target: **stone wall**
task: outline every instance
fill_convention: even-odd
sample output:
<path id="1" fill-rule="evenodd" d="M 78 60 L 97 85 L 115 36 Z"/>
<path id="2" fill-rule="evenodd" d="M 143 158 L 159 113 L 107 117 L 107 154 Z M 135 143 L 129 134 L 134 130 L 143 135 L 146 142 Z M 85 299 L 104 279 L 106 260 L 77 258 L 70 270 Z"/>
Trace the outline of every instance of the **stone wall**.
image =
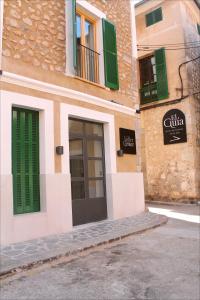
<path id="1" fill-rule="evenodd" d="M 118 0 L 111 0 L 107 1 L 103 0 L 89 0 L 89 2 L 95 6 L 106 14 L 106 18 L 115 24 L 116 28 L 117 38 L 118 62 L 119 71 L 120 88 L 122 92 L 131 95 L 133 91 L 137 94 L 137 78 L 136 74 L 137 74 L 136 62 L 132 60 L 132 50 L 131 27 L 131 15 L 130 4 L 127 0 L 125 6 L 124 1 Z"/>
<path id="2" fill-rule="evenodd" d="M 193 141 L 195 165 L 196 189 L 199 199 L 200 197 L 200 48 L 195 44 L 193 45 L 196 47 L 186 49 L 186 60 L 191 60 L 195 58 L 199 58 L 187 64 L 188 91 L 190 95 L 191 113 L 191 121 L 193 137 Z M 186 20 L 184 30 L 184 39 L 186 44 L 196 41 L 200 41 L 200 36 L 197 30 L 197 23 L 200 23 L 200 15 L 196 17 L 192 14 L 188 7 L 186 7 L 186 14 L 185 18 Z"/>
<path id="3" fill-rule="evenodd" d="M 190 106 L 189 101 L 184 101 L 175 105 L 171 105 L 150 109 L 142 112 L 142 124 L 144 135 L 143 149 L 145 157 L 143 155 L 143 171 L 145 172 L 146 184 L 145 190 L 147 199 L 169 201 L 191 201 L 197 199 L 197 192 L 195 189 L 196 182 L 195 173 L 195 167 L 194 163 L 195 159 L 193 148 L 193 140 L 191 122 Z M 163 136 L 162 120 L 165 113 L 169 110 L 174 108 L 179 109 L 184 112 L 186 118 L 187 134 L 188 142 L 184 143 L 169 145 L 164 145 Z"/>
<path id="4" fill-rule="evenodd" d="M 4 70 L 12 71 L 13 64 L 16 64 L 16 70 L 20 69 L 21 74 L 27 76 L 30 72 L 30 68 L 32 68 L 32 74 L 38 79 L 45 78 L 46 81 L 52 81 L 53 74 L 58 73 L 64 77 L 60 80 L 66 87 L 69 81 L 65 73 L 65 59 L 66 43 L 71 41 L 66 41 L 65 36 L 65 0 L 17 0 L 15 1 L 5 0 L 4 19 L 3 46 L 3 64 Z M 89 93 L 99 96 L 100 93 L 102 98 L 115 100 L 126 105 L 131 106 L 138 102 L 137 81 L 136 74 L 137 70 L 136 65 L 136 59 L 132 57 L 131 32 L 131 13 L 129 0 L 124 6 L 124 1 L 118 0 L 112 0 L 108 1 L 100 0 L 87 0 L 93 5 L 106 14 L 107 19 L 111 21 L 116 25 L 117 37 L 119 79 L 120 85 L 120 91 L 104 90 L 84 84 L 79 81 L 75 80 L 70 85 L 81 91 L 85 90 Z"/>
<path id="5" fill-rule="evenodd" d="M 165 105 L 145 110 L 141 112 L 142 122 L 142 170 L 144 173 L 146 199 L 165 201 L 175 201 L 186 202 L 195 201 L 200 199 L 200 103 L 200 95 L 188 96 L 188 97 L 178 103 Z M 138 44 L 154 44 L 163 43 L 183 43 L 200 40 L 196 27 L 197 21 L 199 24 L 197 9 L 195 5 L 190 7 L 193 3 L 188 1 L 163 1 L 162 5 L 163 13 L 163 21 L 156 24 L 151 28 L 145 29 L 145 13 L 137 16 L 138 22 L 136 20 L 138 37 Z M 184 62 L 200 55 L 199 48 L 191 48 L 186 50 L 166 51 L 166 56 L 169 92 L 169 97 L 166 101 L 172 100 L 180 97 L 180 79 L 178 75 L 178 68 L 180 64 Z M 164 114 L 171 109 L 179 109 L 184 113 L 186 118 L 187 138 L 187 143 L 183 143 L 170 145 L 164 145 L 163 135 L 162 121 Z M 184 95 L 190 95 L 195 92 L 200 91 L 200 60 L 188 64 L 181 69 L 181 73 L 183 78 Z M 157 102 L 153 102 L 149 105 L 163 104 L 164 100 Z M 152 11 L 155 6 L 152 0 Z M 172 16 L 176 13 L 176 19 Z"/>
<path id="6" fill-rule="evenodd" d="M 3 44 L 3 56 L 8 57 L 12 57 L 15 59 L 45 70 L 64 72 L 65 68 L 65 7 L 64 0 L 54 1 L 56 0 L 15 0 L 17 1 L 4 0 L 4 21 Z"/>

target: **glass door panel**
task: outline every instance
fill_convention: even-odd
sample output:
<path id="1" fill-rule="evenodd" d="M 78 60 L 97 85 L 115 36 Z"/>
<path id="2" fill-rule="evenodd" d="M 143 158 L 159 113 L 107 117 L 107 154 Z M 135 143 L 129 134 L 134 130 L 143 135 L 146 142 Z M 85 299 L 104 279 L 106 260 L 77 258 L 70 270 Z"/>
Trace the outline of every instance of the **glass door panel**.
<path id="1" fill-rule="evenodd" d="M 69 130 L 70 134 L 81 134 L 82 136 L 83 132 L 83 123 L 81 121 L 77 120 L 69 120 Z"/>
<path id="2" fill-rule="evenodd" d="M 102 156 L 102 142 L 97 140 L 88 140 L 87 143 L 87 153 L 88 157 L 96 157 L 101 158 Z"/>
<path id="3" fill-rule="evenodd" d="M 84 181 L 72 181 L 71 185 L 72 189 L 72 200 L 78 200 L 83 199 L 84 201 L 85 197 L 85 190 Z"/>
<path id="4" fill-rule="evenodd" d="M 78 76 L 82 76 L 82 61 L 81 44 L 81 17 L 78 15 L 76 15 L 76 29 L 77 39 L 76 37 L 77 45 L 77 74 Z"/>
<path id="5" fill-rule="evenodd" d="M 70 162 L 70 170 L 71 176 L 75 178 L 80 177 L 84 177 L 84 168 L 83 159 L 71 159 Z"/>
<path id="6" fill-rule="evenodd" d="M 85 45 L 86 47 L 91 49 L 94 50 L 94 26 L 90 21 L 86 20 L 85 21 Z"/>
<path id="7" fill-rule="evenodd" d="M 103 180 L 89 180 L 89 198 L 103 198 L 104 196 L 104 191 Z"/>
<path id="8" fill-rule="evenodd" d="M 107 217 L 107 208 L 105 194 L 105 173 L 104 168 L 105 164 L 104 159 L 103 134 L 103 128 L 102 124 L 95 124 L 95 123 L 71 119 L 69 126 L 69 135 L 70 139 L 69 144 L 70 164 L 72 199 L 73 224 L 77 225 L 104 219 Z"/>
<path id="9" fill-rule="evenodd" d="M 89 178 L 94 177 L 103 177 L 103 164 L 102 160 L 93 160 L 89 159 L 88 162 L 88 176 Z"/>
<path id="10" fill-rule="evenodd" d="M 71 140 L 69 143 L 69 150 L 70 156 L 82 156 L 83 154 L 83 147 L 82 140 L 78 140 L 79 139 L 75 140 Z"/>
<path id="11" fill-rule="evenodd" d="M 84 36 L 85 42 L 85 68 L 86 78 L 89 80 L 94 82 L 95 80 L 95 62 L 94 43 L 94 26 L 90 21 L 86 20 L 85 21 L 85 38 Z"/>
<path id="12" fill-rule="evenodd" d="M 102 124 L 88 123 L 85 124 L 86 135 L 97 137 L 103 137 L 103 128 Z"/>

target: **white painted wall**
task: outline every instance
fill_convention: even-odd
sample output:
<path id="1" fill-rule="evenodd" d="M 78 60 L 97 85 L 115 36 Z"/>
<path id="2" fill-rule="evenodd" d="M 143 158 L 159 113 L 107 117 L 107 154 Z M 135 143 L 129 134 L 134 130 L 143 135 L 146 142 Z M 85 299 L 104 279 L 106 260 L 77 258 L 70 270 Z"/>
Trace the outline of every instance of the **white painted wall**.
<path id="1" fill-rule="evenodd" d="M 54 165 L 54 130 L 53 107 L 53 102 L 48 100 L 38 98 L 11 92 L 1 91 L 0 104 L 0 244 L 7 244 L 37 238 L 43 236 L 64 232 L 72 229 L 72 217 L 66 199 L 70 199 L 71 195 L 71 183 L 69 175 L 55 174 Z M 12 105 L 29 109 L 39 110 L 40 114 L 40 173 L 41 201 L 41 211 L 33 213 L 13 215 L 13 193 L 11 151 L 12 134 L 11 125 L 11 119 Z"/>
<path id="2" fill-rule="evenodd" d="M 115 122 L 113 115 L 62 103 L 60 111 L 61 133 L 61 143 L 64 147 L 64 154 L 62 157 L 62 170 L 60 174 L 55 174 L 54 165 L 55 146 L 54 143 L 54 127 L 53 102 L 48 100 L 12 92 L 1 91 L 0 104 L 0 243 L 4 245 L 36 238 L 53 234 L 57 234 L 72 230 L 71 181 L 69 163 L 69 150 L 68 117 L 75 117 L 91 121 L 103 123 L 104 127 L 106 174 L 107 200 L 108 219 L 116 219 L 131 216 L 144 211 L 143 177 L 141 173 L 117 173 L 116 164 Z M 41 211 L 27 214 L 13 215 L 13 195 L 11 161 L 11 114 L 13 105 L 40 111 L 40 161 Z"/>
<path id="3" fill-rule="evenodd" d="M 132 173 L 117 173 L 111 175 L 112 186 L 113 204 L 113 219 L 118 219 L 132 216 L 140 213 L 144 211 L 145 207 L 144 195 L 143 174 L 139 172 Z"/>

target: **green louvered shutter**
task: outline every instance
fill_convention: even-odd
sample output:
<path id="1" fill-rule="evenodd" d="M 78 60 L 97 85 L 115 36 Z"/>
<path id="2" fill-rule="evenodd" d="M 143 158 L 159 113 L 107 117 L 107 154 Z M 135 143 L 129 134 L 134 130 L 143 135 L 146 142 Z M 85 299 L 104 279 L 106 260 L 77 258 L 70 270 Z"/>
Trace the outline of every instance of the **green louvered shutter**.
<path id="1" fill-rule="evenodd" d="M 77 32 L 76 15 L 76 0 L 71 0 L 72 2 L 72 13 L 73 29 L 73 62 L 75 69 L 77 66 Z"/>
<path id="2" fill-rule="evenodd" d="M 117 53 L 116 34 L 116 30 L 114 25 L 106 20 L 104 19 L 102 20 L 103 26 L 103 37 L 104 55 L 104 59 L 105 79 L 105 85 L 110 88 L 116 90 L 120 89 L 119 88 L 118 72 Z"/>
<path id="3" fill-rule="evenodd" d="M 155 51 L 156 72 L 157 76 L 157 90 L 158 100 L 160 100 L 168 98 L 168 87 L 167 74 L 166 65 L 165 50 L 166 49 L 162 48 Z"/>
<path id="4" fill-rule="evenodd" d="M 28 110 L 21 109 L 17 108 L 13 108 L 12 113 L 12 161 L 13 183 L 14 210 L 14 214 L 26 213 L 31 212 L 35 212 L 40 210 L 40 198 L 39 175 L 39 112 Z"/>

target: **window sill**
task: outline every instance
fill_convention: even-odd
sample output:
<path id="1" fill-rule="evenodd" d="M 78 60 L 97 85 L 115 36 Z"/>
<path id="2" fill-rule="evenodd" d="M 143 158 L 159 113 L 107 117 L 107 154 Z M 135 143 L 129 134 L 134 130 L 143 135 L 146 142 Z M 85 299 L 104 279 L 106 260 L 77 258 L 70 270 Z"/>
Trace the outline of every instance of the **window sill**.
<path id="1" fill-rule="evenodd" d="M 163 103 L 163 104 L 170 101 L 169 98 L 169 97 L 165 99 L 161 99 L 151 100 L 149 102 L 145 103 L 140 103 L 140 107 L 142 108 L 143 107 L 153 106 L 152 105 L 154 106 L 155 104 L 155 107 L 161 103 Z"/>
<path id="2" fill-rule="evenodd" d="M 16 218 L 27 218 L 31 216 L 31 217 L 38 218 L 38 217 L 46 215 L 46 211 L 44 211 L 40 210 L 40 211 L 33 212 L 29 212 L 23 213 L 13 214 L 13 217 Z"/>
<path id="3" fill-rule="evenodd" d="M 101 84 L 93 82 L 78 76 L 72 76 L 73 78 L 81 81 L 92 85 L 98 87 L 102 88 L 103 89 L 108 89 L 106 87 Z"/>

